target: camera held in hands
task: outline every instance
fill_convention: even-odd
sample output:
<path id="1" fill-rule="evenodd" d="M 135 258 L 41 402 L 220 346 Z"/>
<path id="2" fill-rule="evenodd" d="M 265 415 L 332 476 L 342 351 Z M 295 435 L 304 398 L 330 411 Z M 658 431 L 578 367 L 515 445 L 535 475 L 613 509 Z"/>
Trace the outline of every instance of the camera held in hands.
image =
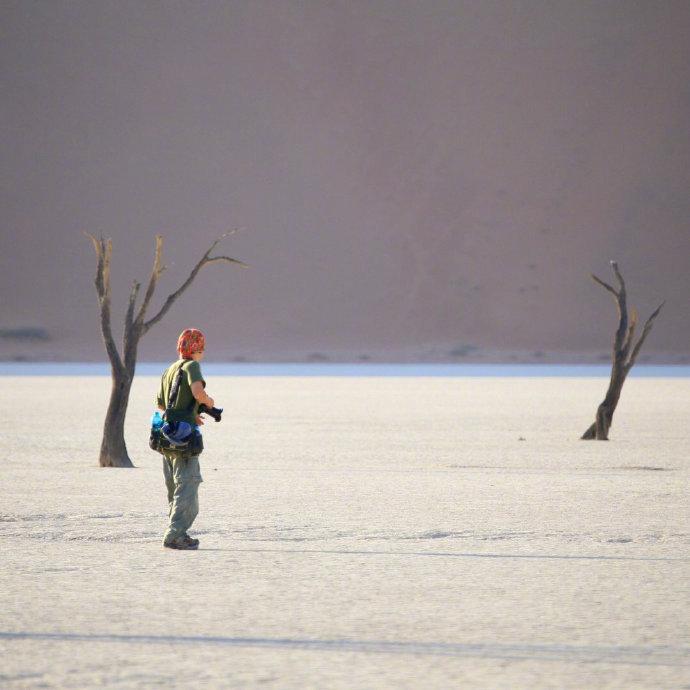
<path id="1" fill-rule="evenodd" d="M 223 408 L 218 408 L 214 407 L 210 408 L 203 404 L 200 404 L 198 410 L 199 414 L 207 414 L 213 418 L 216 422 L 220 422 Z"/>

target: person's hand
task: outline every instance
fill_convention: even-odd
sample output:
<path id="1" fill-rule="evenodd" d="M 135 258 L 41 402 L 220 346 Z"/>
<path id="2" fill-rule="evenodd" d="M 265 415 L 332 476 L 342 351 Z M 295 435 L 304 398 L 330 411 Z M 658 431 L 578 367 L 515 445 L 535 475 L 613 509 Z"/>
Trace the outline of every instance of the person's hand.
<path id="1" fill-rule="evenodd" d="M 207 407 L 211 408 L 215 407 L 215 404 L 213 398 L 212 399 L 209 395 L 208 398 L 208 400 L 206 404 L 207 406 Z"/>
<path id="2" fill-rule="evenodd" d="M 204 425 L 204 423 L 205 423 L 203 418 L 201 415 L 197 415 L 196 418 L 196 424 L 200 426 L 200 425 Z"/>

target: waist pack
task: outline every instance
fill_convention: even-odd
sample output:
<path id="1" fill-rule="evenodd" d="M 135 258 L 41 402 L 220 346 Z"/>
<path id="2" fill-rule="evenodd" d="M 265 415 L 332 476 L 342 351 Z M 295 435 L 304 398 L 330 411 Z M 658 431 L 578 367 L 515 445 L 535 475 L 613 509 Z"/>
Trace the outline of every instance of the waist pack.
<path id="1" fill-rule="evenodd" d="M 174 453 L 187 456 L 195 456 L 200 454 L 203 450 L 203 438 L 200 432 L 195 429 L 193 431 L 184 442 L 175 441 L 164 435 L 161 428 L 151 428 L 149 443 L 149 447 L 153 450 L 162 454 L 169 454 Z"/>

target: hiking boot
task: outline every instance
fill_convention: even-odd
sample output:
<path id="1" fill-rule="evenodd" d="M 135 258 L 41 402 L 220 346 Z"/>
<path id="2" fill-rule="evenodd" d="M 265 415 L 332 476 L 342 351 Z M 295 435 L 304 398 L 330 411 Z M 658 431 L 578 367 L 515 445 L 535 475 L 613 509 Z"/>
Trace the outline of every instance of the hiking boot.
<path id="1" fill-rule="evenodd" d="M 193 548 L 198 548 L 199 544 L 199 539 L 193 538 L 191 537 L 187 534 L 185 534 L 183 538 L 184 541 Z"/>
<path id="2" fill-rule="evenodd" d="M 183 537 L 181 538 L 174 539 L 168 542 L 164 542 L 163 545 L 166 548 L 174 549 L 179 550 L 194 550 L 198 549 L 198 540 L 193 540 L 190 538 L 188 540 Z"/>

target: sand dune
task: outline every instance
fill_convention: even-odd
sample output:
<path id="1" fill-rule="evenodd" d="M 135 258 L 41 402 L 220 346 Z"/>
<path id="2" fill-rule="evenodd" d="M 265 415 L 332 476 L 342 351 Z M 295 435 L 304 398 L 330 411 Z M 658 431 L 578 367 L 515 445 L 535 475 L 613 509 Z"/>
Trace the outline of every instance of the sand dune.
<path id="1" fill-rule="evenodd" d="M 15 343 L 0 337 L 0 358 L 103 359 L 93 281 L 95 259 L 84 230 L 113 238 L 114 318 L 119 329 L 133 279 L 146 281 L 153 258 L 154 233 L 164 234 L 166 271 L 153 307 L 160 305 L 213 240 L 231 227 L 247 228 L 223 249 L 252 265 L 246 272 L 212 266 L 160 326 L 142 342 L 141 357 L 154 362 L 171 356 L 176 336 L 189 324 L 206 329 L 214 358 L 303 361 L 313 354 L 339 359 L 449 360 L 468 347 L 529 359 L 535 351 L 562 359 L 571 352 L 596 355 L 609 350 L 616 312 L 607 295 L 588 280 L 589 272 L 608 272 L 608 259 L 618 259 L 630 285 L 630 300 L 644 318 L 663 298 L 669 303 L 645 351 L 660 357 L 689 354 L 690 228 L 688 224 L 690 11 L 689 3 L 457 1 L 378 0 L 374 2 L 224 2 L 109 3 L 2 3 L 0 73 L 4 91 L 0 245 L 0 330 L 39 327 L 51 334 L 49 344 Z"/>

